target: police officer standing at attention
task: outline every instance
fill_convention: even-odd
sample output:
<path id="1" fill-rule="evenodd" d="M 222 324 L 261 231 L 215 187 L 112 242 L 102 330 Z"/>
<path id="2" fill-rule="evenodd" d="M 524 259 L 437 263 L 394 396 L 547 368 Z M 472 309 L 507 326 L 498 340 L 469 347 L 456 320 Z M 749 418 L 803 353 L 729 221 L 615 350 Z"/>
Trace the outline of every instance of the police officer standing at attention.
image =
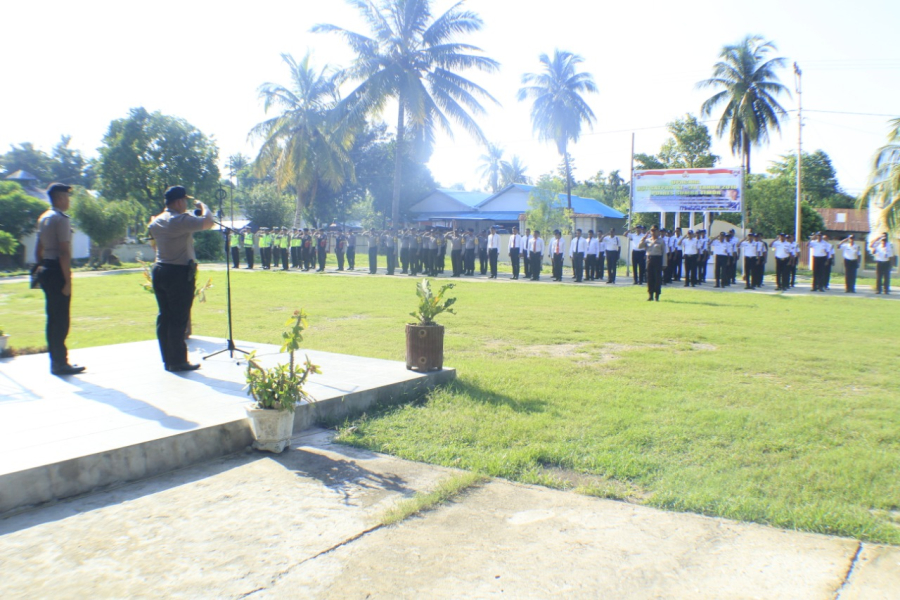
<path id="1" fill-rule="evenodd" d="M 638 225 L 628 236 L 630 241 L 633 275 L 634 285 L 643 285 L 645 281 L 646 251 L 640 248 L 640 243 L 645 236 L 644 226 Z"/>
<path id="2" fill-rule="evenodd" d="M 68 364 L 67 348 L 65 342 L 70 327 L 70 310 L 72 287 L 71 264 L 71 240 L 72 230 L 69 217 L 63 212 L 69 208 L 71 186 L 54 182 L 46 189 L 52 206 L 40 216 L 37 225 L 36 261 L 39 266 L 39 281 L 45 296 L 45 308 L 47 317 L 46 336 L 51 362 L 51 373 L 55 375 L 74 375 L 84 371 L 86 367 Z"/>
<path id="3" fill-rule="evenodd" d="M 497 275 L 498 260 L 500 244 L 500 236 L 497 232 L 495 227 L 491 227 L 490 230 L 487 241 L 487 249 L 490 274 L 489 278 L 496 279 Z"/>
<path id="4" fill-rule="evenodd" d="M 639 244 L 640 248 L 646 251 L 647 267 L 648 301 L 659 301 L 662 285 L 663 273 L 668 257 L 668 245 L 663 238 L 659 238 L 659 232 L 655 226 L 644 236 Z"/>
<path id="5" fill-rule="evenodd" d="M 245 257 L 247 266 L 246 269 L 253 269 L 254 263 L 254 234 L 249 228 L 245 227 L 243 231 L 242 239 L 245 252 Z"/>
<path id="6" fill-rule="evenodd" d="M 603 238 L 601 251 L 605 252 L 608 277 L 607 284 L 616 284 L 617 265 L 619 258 L 621 246 L 614 228 L 611 228 L 609 234 Z"/>
<path id="7" fill-rule="evenodd" d="M 508 251 L 512 269 L 512 279 L 518 279 L 520 267 L 519 259 L 522 246 L 522 240 L 518 233 L 518 228 L 514 226 L 508 243 Z"/>
<path id="8" fill-rule="evenodd" d="M 587 247 L 587 243 L 585 239 L 581 237 L 582 233 L 582 229 L 576 229 L 575 236 L 570 242 L 569 255 L 572 262 L 574 274 L 574 280 L 581 283 L 583 279 L 583 273 L 584 257 Z"/>
<path id="9" fill-rule="evenodd" d="M 550 252 L 552 263 L 552 280 L 562 282 L 563 265 L 565 253 L 565 242 L 561 239 L 561 230 L 555 230 L 553 239 L 550 243 Z"/>
<path id="10" fill-rule="evenodd" d="M 152 282 L 159 309 L 156 331 L 163 360 L 166 370 L 173 372 L 197 370 L 201 365 L 188 363 L 187 347 L 184 339 L 195 291 L 196 262 L 192 233 L 213 228 L 215 219 L 209 208 L 201 202 L 196 201 L 197 212 L 188 212 L 188 200 L 195 200 L 188 195 L 184 186 L 171 186 L 165 193 L 166 209 L 151 220 L 148 230 L 156 246 L 156 262 L 152 271 Z"/>
<path id="11" fill-rule="evenodd" d="M 855 286 L 861 255 L 859 246 L 855 244 L 854 235 L 851 234 L 845 239 L 841 241 L 839 246 L 844 260 L 845 288 L 845 293 L 855 293 Z"/>

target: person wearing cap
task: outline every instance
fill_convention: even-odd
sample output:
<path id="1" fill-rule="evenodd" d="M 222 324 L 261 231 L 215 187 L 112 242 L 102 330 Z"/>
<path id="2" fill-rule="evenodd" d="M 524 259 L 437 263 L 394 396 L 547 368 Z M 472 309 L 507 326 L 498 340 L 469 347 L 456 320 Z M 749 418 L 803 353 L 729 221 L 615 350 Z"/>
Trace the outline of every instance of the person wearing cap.
<path id="1" fill-rule="evenodd" d="M 790 262 L 792 249 L 791 244 L 787 241 L 784 233 L 779 233 L 775 241 L 772 242 L 771 248 L 775 256 L 776 266 L 776 291 L 786 291 L 790 286 Z"/>
<path id="2" fill-rule="evenodd" d="M 704 284 L 706 281 L 708 266 L 710 256 L 709 245 L 709 240 L 705 229 L 699 229 L 697 237 L 699 254 L 698 258 L 697 281 L 698 284 Z"/>
<path id="3" fill-rule="evenodd" d="M 852 233 L 838 244 L 841 251 L 844 263 L 845 287 L 845 293 L 855 293 L 855 285 L 861 256 L 860 247 L 855 244 L 854 235 Z"/>
<path id="4" fill-rule="evenodd" d="M 687 235 L 682 241 L 682 251 L 684 259 L 684 287 L 696 287 L 698 276 L 699 241 L 695 236 L 693 230 L 688 230 Z"/>
<path id="5" fill-rule="evenodd" d="M 280 253 L 282 265 L 282 270 L 286 271 L 289 270 L 289 259 L 291 239 L 291 230 L 285 227 L 282 227 L 280 242 Z"/>
<path id="6" fill-rule="evenodd" d="M 668 245 L 660 236 L 659 230 L 654 226 L 642 239 L 638 246 L 646 251 L 647 269 L 648 301 L 659 301 L 662 287 L 663 271 L 665 267 L 668 256 Z"/>
<path id="7" fill-rule="evenodd" d="M 827 234 L 823 234 L 822 239 L 828 243 L 827 252 L 828 254 L 824 269 L 825 271 L 824 278 L 826 290 L 830 289 L 830 281 L 832 269 L 834 262 L 835 251 L 833 246 L 831 243 Z"/>
<path id="8" fill-rule="evenodd" d="M 481 275 L 486 275 L 488 271 L 488 262 L 487 241 L 488 233 L 483 228 L 477 237 L 478 244 L 478 248 L 479 270 Z"/>
<path id="9" fill-rule="evenodd" d="M 634 285 L 643 285 L 645 281 L 646 251 L 640 248 L 640 243 L 646 234 L 644 225 L 638 225 L 627 235 L 630 243 Z"/>
<path id="10" fill-rule="evenodd" d="M 727 287 L 730 283 L 730 273 L 728 268 L 730 256 L 730 245 L 726 238 L 725 232 L 721 232 L 717 238 L 711 242 L 710 247 L 711 252 L 715 255 L 715 264 L 714 269 L 716 282 L 714 287 L 717 288 Z"/>
<path id="11" fill-rule="evenodd" d="M 726 236 L 726 240 L 729 245 L 728 278 L 728 285 L 736 284 L 736 277 L 738 258 L 738 241 L 735 230 L 731 229 Z"/>
<path id="12" fill-rule="evenodd" d="M 569 256 L 572 262 L 575 282 L 582 282 L 583 278 L 583 272 L 584 258 L 587 247 L 587 242 L 582 236 L 582 230 L 576 228 L 575 235 L 570 242 L 569 252 Z"/>
<path id="13" fill-rule="evenodd" d="M 71 260 L 72 256 L 72 229 L 69 216 L 64 212 L 69 209 L 71 186 L 59 183 L 52 183 L 46 191 L 52 206 L 40 216 L 37 222 L 37 241 L 35 251 L 36 262 L 38 266 L 38 279 L 45 296 L 45 310 L 47 318 L 46 337 L 51 363 L 51 373 L 55 375 L 74 375 L 84 371 L 86 367 L 69 364 L 66 340 L 70 326 L 70 312 L 72 288 Z"/>
<path id="14" fill-rule="evenodd" d="M 871 243 L 870 248 L 876 262 L 876 294 L 890 294 L 890 289 L 891 263 L 893 255 L 893 248 L 891 243 L 888 238 L 888 234 L 884 233 Z"/>
<path id="15" fill-rule="evenodd" d="M 786 236 L 786 240 L 790 247 L 791 257 L 789 261 L 789 287 L 791 288 L 795 287 L 796 281 L 796 274 L 798 265 L 800 260 L 801 250 L 800 246 L 791 233 Z"/>
<path id="16" fill-rule="evenodd" d="M 825 282 L 826 264 L 829 254 L 828 250 L 830 246 L 828 242 L 824 240 L 822 232 L 817 232 L 808 244 L 808 246 L 812 260 L 813 280 L 811 292 L 825 292 Z"/>
<path id="17" fill-rule="evenodd" d="M 552 269 L 552 280 L 560 282 L 562 281 L 563 266 L 565 253 L 565 243 L 562 239 L 560 230 L 554 230 L 554 237 L 550 242 L 549 247 L 549 251 L 551 259 Z"/>
<path id="18" fill-rule="evenodd" d="M 530 262 L 530 269 L 529 267 L 530 278 L 534 281 L 539 281 L 542 263 L 544 248 L 544 241 L 540 236 L 540 231 L 536 229 L 527 244 L 528 252 L 528 259 Z"/>
<path id="19" fill-rule="evenodd" d="M 465 275 L 474 276 L 475 272 L 475 258 L 477 242 L 473 227 L 468 229 L 464 237 L 464 265 Z"/>
<path id="20" fill-rule="evenodd" d="M 167 371 L 188 371 L 197 369 L 201 365 L 189 363 L 185 335 L 195 291 L 196 261 L 193 244 L 193 233 L 211 229 L 214 225 L 213 213 L 204 203 L 196 201 L 195 205 L 200 211 L 199 217 L 188 209 L 188 202 L 193 200 L 182 185 L 167 188 L 165 195 L 166 209 L 151 220 L 148 230 L 156 248 L 156 261 L 152 270 L 152 283 L 159 309 L 156 330 L 163 362 Z"/>
<path id="21" fill-rule="evenodd" d="M 681 227 L 676 227 L 673 235 L 674 239 L 673 245 L 674 247 L 674 253 L 673 280 L 680 283 L 683 273 L 683 251 L 682 244 L 684 237 Z"/>
<path id="22" fill-rule="evenodd" d="M 755 270 L 757 257 L 757 246 L 754 233 L 750 233 L 740 242 L 739 247 L 743 255 L 743 278 L 745 282 L 745 289 L 753 289 L 755 286 L 753 282 L 754 278 L 753 274 Z"/>
<path id="23" fill-rule="evenodd" d="M 255 236 L 249 227 L 244 227 L 242 231 L 241 241 L 244 249 L 245 255 L 246 268 L 252 270 L 254 267 L 254 242 Z"/>
<path id="24" fill-rule="evenodd" d="M 757 247 L 757 259 L 755 267 L 753 285 L 757 288 L 763 287 L 764 283 L 764 278 L 768 255 L 768 247 L 761 234 L 757 232 L 755 235 L 755 239 Z"/>
<path id="25" fill-rule="evenodd" d="M 621 247 L 618 237 L 616 236 L 615 229 L 611 228 L 609 232 L 603 239 L 601 243 L 601 250 L 605 255 L 608 278 L 606 284 L 615 284 L 616 280 L 617 268 Z"/>
<path id="26" fill-rule="evenodd" d="M 240 269 L 240 238 L 236 232 L 225 232 L 226 243 L 229 247 L 232 261 L 232 269 Z"/>

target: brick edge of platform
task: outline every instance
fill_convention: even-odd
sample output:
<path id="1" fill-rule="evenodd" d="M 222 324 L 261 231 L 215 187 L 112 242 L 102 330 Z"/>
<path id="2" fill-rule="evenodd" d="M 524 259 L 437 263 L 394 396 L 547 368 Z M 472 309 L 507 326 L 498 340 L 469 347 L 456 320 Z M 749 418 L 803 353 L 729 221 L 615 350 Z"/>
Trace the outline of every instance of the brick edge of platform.
<path id="1" fill-rule="evenodd" d="M 241 451 L 252 443 L 252 432 L 247 419 L 243 418 L 213 426 L 205 427 L 146 442 L 11 473 L 0 475 L 0 517 L 31 507 L 88 493 L 124 483 L 143 479 Z M 412 400 L 437 386 L 448 383 L 457 377 L 455 369 L 444 369 L 407 380 L 299 406 L 295 412 L 294 435 L 316 425 L 333 425 L 375 406 L 398 404 Z"/>

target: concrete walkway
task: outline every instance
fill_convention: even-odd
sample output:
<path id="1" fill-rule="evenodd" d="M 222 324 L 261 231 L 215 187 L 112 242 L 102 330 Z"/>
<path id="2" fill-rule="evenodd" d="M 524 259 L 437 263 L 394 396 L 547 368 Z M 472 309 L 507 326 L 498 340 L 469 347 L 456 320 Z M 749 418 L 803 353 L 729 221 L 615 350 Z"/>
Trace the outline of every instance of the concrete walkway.
<path id="1" fill-rule="evenodd" d="M 193 598 L 651 598 L 896 598 L 900 585 L 900 549 L 654 509 L 496 480 L 468 491 L 450 503 L 388 528 L 377 524 L 384 510 L 416 492 L 430 490 L 453 471 L 331 444 L 331 432 L 314 429 L 295 439 L 295 448 L 278 456 L 245 453 L 0 519 L 0 598 L 188 597 Z"/>

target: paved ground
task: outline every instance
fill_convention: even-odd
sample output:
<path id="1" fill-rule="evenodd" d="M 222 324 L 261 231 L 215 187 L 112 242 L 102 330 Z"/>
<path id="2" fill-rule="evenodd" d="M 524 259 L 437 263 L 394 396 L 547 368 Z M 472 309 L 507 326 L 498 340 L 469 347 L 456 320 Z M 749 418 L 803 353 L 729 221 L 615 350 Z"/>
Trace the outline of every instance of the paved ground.
<path id="1" fill-rule="evenodd" d="M 453 471 L 333 445 L 329 431 L 313 430 L 296 439 L 294 449 L 278 456 L 246 453 L 0 519 L 0 594 L 1 598 L 174 597 L 207 598 L 472 598 L 495 597 L 532 598 L 896 598 L 900 585 L 900 550 L 838 538 L 777 530 L 755 525 L 674 513 L 495 480 L 469 491 L 455 501 L 390 528 L 378 526 L 379 515 L 402 498 L 431 489 Z"/>

